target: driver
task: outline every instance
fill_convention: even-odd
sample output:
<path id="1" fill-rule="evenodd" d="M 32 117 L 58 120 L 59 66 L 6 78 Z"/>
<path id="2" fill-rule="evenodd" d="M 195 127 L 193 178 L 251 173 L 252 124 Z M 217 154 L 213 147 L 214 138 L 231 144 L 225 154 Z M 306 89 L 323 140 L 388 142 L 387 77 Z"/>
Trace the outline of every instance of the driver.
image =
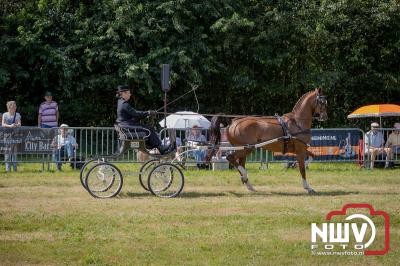
<path id="1" fill-rule="evenodd" d="M 150 131 L 150 136 L 146 140 L 146 146 L 151 149 L 157 148 L 162 155 L 174 152 L 174 148 L 173 145 L 166 146 L 162 145 L 160 140 L 152 127 L 145 125 L 141 124 L 139 120 L 148 116 L 156 114 L 156 111 L 138 111 L 133 108 L 128 102 L 131 96 L 131 93 L 128 85 L 119 85 L 117 88 L 117 95 L 118 99 L 117 106 L 117 118 L 116 123 L 121 127 L 140 127 L 146 129 Z M 140 131 L 140 129 L 136 129 L 136 131 Z"/>

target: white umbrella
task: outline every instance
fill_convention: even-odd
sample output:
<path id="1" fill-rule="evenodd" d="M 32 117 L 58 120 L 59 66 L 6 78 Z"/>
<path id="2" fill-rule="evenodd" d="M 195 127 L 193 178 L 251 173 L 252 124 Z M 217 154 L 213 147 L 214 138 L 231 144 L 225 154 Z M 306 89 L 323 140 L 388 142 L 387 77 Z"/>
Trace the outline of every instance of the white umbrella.
<path id="1" fill-rule="evenodd" d="M 167 116 L 166 119 L 167 120 L 166 124 L 167 128 L 190 128 L 196 125 L 199 127 L 208 129 L 209 128 L 211 124 L 209 120 L 208 120 L 203 116 L 197 113 L 188 111 L 181 111 Z M 159 122 L 159 123 L 163 128 L 164 126 L 164 119 Z"/>

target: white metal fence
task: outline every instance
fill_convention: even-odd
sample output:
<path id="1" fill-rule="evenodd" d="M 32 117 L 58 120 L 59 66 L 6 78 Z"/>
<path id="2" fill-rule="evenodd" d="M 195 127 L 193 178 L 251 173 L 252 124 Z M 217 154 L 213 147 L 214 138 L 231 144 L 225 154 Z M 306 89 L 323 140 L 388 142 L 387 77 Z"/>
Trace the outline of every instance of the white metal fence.
<path id="1" fill-rule="evenodd" d="M 391 165 L 400 163 L 400 150 L 399 146 L 389 145 L 388 140 L 395 140 L 399 143 L 400 134 L 394 128 L 384 128 L 376 130 L 381 134 L 383 139 L 381 145 L 374 150 L 367 146 L 369 142 L 366 138 L 371 133 L 365 133 L 361 129 L 353 128 L 331 128 L 327 129 L 312 129 L 312 141 L 309 150 L 316 155 L 313 161 L 326 162 L 353 162 L 370 168 L 372 161 L 375 166 L 381 166 L 386 163 Z M 57 155 L 60 151 L 56 148 L 46 152 L 41 153 L 29 154 L 16 153 L 11 159 L 7 154 L 1 154 L 0 161 L 4 163 L 11 163 L 11 169 L 14 163 L 42 163 L 43 169 L 47 169 L 57 161 L 61 163 L 70 163 L 74 166 L 79 166 L 80 162 L 92 158 L 110 155 L 118 152 L 120 145 L 117 133 L 113 127 L 70 127 L 68 130 L 69 134 L 75 138 L 77 144 L 74 148 L 73 158 L 71 159 L 66 156 Z M 258 163 L 262 166 L 268 166 L 269 163 L 290 163 L 296 160 L 292 154 L 287 154 L 275 153 L 263 150 L 260 148 L 254 150 L 247 158 L 247 163 Z M 182 147 L 180 150 L 187 161 L 195 161 L 189 152 L 183 152 L 188 149 L 198 149 L 191 147 L 187 147 L 187 139 L 191 129 L 176 129 L 175 133 L 178 140 L 178 144 Z M 132 149 L 117 158 L 113 159 L 114 162 L 135 163 L 139 162 L 137 151 Z M 204 136 L 209 139 L 209 131 L 204 129 L 199 129 Z M 165 140 L 167 136 L 166 131 L 160 131 L 160 137 Z M 55 137 L 60 133 L 60 129 L 53 129 Z"/>

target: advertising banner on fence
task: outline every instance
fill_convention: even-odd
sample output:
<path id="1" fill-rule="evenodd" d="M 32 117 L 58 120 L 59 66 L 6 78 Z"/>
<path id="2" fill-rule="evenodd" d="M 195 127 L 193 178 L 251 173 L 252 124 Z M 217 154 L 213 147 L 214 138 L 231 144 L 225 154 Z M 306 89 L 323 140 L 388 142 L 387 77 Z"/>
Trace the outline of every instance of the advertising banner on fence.
<path id="1" fill-rule="evenodd" d="M 316 156 L 313 160 L 326 160 L 333 161 L 337 160 L 341 161 L 350 160 L 356 160 L 359 155 L 359 142 L 363 139 L 363 135 L 361 131 L 357 129 L 315 129 L 311 130 L 312 134 L 311 146 L 307 149 L 311 152 Z M 274 152 L 274 160 L 293 160 L 295 155 L 289 153 L 284 155 L 278 152 Z"/>
<path id="2" fill-rule="evenodd" d="M 33 127 L 27 127 L 5 128 L 0 127 L 0 153 L 6 153 L 10 152 L 21 153 L 33 153 L 31 154 L 40 153 L 51 153 L 54 148 L 50 147 L 56 133 L 57 129 L 45 129 Z"/>

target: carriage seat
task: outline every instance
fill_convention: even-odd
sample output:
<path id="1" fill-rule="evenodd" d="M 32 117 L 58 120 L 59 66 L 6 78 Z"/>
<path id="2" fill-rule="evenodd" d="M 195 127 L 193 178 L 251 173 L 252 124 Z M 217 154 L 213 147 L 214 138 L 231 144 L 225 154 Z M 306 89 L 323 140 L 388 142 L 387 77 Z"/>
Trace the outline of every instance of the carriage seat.
<path id="1" fill-rule="evenodd" d="M 114 127 L 118 133 L 120 141 L 121 140 L 146 140 L 150 135 L 150 130 L 147 129 L 139 126 L 124 126 L 122 127 L 116 124 L 115 123 Z"/>

